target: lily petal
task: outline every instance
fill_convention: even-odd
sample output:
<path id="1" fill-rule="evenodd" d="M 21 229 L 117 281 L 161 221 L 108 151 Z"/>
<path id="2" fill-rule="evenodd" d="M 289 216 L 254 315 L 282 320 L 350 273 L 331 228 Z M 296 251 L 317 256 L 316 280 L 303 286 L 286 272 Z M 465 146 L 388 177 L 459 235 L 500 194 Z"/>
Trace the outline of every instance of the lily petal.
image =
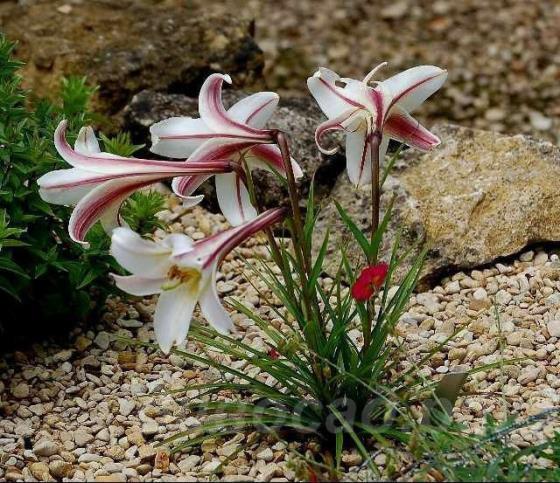
<path id="1" fill-rule="evenodd" d="M 173 192 L 183 200 L 183 207 L 188 208 L 194 206 L 200 203 L 204 197 L 203 195 L 190 196 L 195 190 L 209 178 L 209 176 L 190 176 L 173 178 L 172 187 Z"/>
<path id="2" fill-rule="evenodd" d="M 252 205 L 249 193 L 244 183 L 236 173 L 215 175 L 216 193 L 219 205 L 223 214 L 231 225 L 237 226 L 256 217 L 257 213 L 256 209 Z"/>
<path id="3" fill-rule="evenodd" d="M 230 163 L 221 161 L 211 161 L 196 163 L 174 163 L 175 171 L 154 172 L 150 174 L 130 172 L 116 176 L 94 188 L 81 199 L 74 210 L 70 219 L 69 230 L 71 238 L 78 242 L 83 242 L 87 232 L 96 221 L 101 220 L 105 230 L 109 233 L 116 227 L 120 225 L 119 214 L 120 208 L 125 199 L 137 190 L 162 179 L 190 174 L 209 173 L 221 173 L 231 171 Z"/>
<path id="4" fill-rule="evenodd" d="M 65 132 L 66 134 L 67 121 L 61 121 L 55 132 L 54 139 L 54 143 L 57 150 L 63 159 L 71 165 L 77 168 L 96 173 L 119 174 L 129 174 L 130 172 L 152 174 L 156 170 L 162 173 L 179 173 L 185 168 L 185 162 L 137 159 L 139 158 L 127 158 L 105 153 L 84 154 L 76 151 L 70 147 L 66 139 Z"/>
<path id="5" fill-rule="evenodd" d="M 167 235 L 162 241 L 162 244 L 170 248 L 171 250 L 171 256 L 176 256 L 181 255 L 193 249 L 194 243 L 192 239 L 188 236 L 184 234 L 180 233 L 175 233 Z"/>
<path id="6" fill-rule="evenodd" d="M 197 301 L 198 293 L 190 288 L 185 284 L 180 284 L 175 289 L 165 290 L 160 294 L 157 304 L 154 316 L 154 329 L 156 338 L 162 351 L 167 355 L 173 346 L 181 344 L 186 338 L 192 317 L 193 312 Z"/>
<path id="7" fill-rule="evenodd" d="M 157 243 L 153 241 L 142 238 L 139 234 L 128 228 L 120 227 L 114 230 L 111 237 L 111 244 L 110 253 L 123 268 L 136 275 L 140 275 L 144 277 L 164 277 L 168 272 L 171 266 L 169 258 L 173 250 L 173 246 L 169 244 Z M 189 246 L 192 247 L 192 240 Z"/>
<path id="8" fill-rule="evenodd" d="M 233 105 L 227 112 L 229 117 L 238 122 L 261 130 L 271 117 L 279 102 L 279 95 L 273 92 L 258 92 L 242 99 Z"/>
<path id="9" fill-rule="evenodd" d="M 425 151 L 430 149 L 440 144 L 439 138 L 433 134 L 409 114 L 403 110 L 399 109 L 393 109 L 391 114 L 385 124 L 383 133 L 391 138 L 402 142 L 412 147 Z"/>
<path id="10" fill-rule="evenodd" d="M 224 334 L 229 332 L 233 327 L 233 323 L 228 313 L 223 306 L 219 298 L 216 287 L 216 277 L 215 273 L 216 269 L 213 269 L 211 281 L 201 293 L 199 299 L 199 305 L 202 313 L 206 320 L 219 332 Z"/>
<path id="11" fill-rule="evenodd" d="M 402 109 L 411 112 L 419 106 L 429 97 L 441 87 L 447 78 L 447 71 L 435 66 L 427 65 L 410 68 L 380 83 L 381 85 L 391 93 L 392 101 L 392 105 L 398 104 Z"/>
<path id="12" fill-rule="evenodd" d="M 355 132 L 349 132 L 346 136 L 346 149 L 347 169 L 349 178 L 352 184 L 356 186 L 362 186 L 371 183 L 371 152 L 369 138 L 369 134 L 364 128 Z"/>
<path id="13" fill-rule="evenodd" d="M 196 119 L 189 117 L 173 117 L 156 123 L 150 127 L 150 131 L 152 139 L 152 144 L 150 151 L 156 154 L 172 158 L 186 158 L 190 155 L 207 140 L 215 136 L 211 129 L 200 119 Z"/>
<path id="14" fill-rule="evenodd" d="M 126 276 L 122 276 L 114 274 L 110 274 L 115 281 L 116 286 L 123 291 L 129 294 L 137 296 L 146 296 L 160 293 L 162 291 L 162 287 L 166 282 L 166 277 L 158 278 L 150 278 L 134 275 Z"/>
<path id="15" fill-rule="evenodd" d="M 359 109 L 352 109 L 342 113 L 342 114 L 326 121 L 320 124 L 315 131 L 315 140 L 318 147 L 321 152 L 328 155 L 334 154 L 338 151 L 338 147 L 327 149 L 320 144 L 323 137 L 327 132 L 339 130 L 345 130 L 352 131 L 358 128 L 360 120 L 359 118 L 362 111 Z"/>
<path id="16" fill-rule="evenodd" d="M 346 92 L 343 88 L 336 85 L 336 81 L 340 79 L 338 75 L 329 69 L 321 68 L 311 77 L 307 81 L 308 88 L 322 110 L 329 119 L 335 118 L 350 110 L 363 109 L 365 106 L 349 92 Z"/>
<path id="17" fill-rule="evenodd" d="M 231 80 L 230 76 L 221 74 L 211 74 L 205 81 L 201 89 L 199 96 L 199 111 L 201 119 L 214 131 L 220 133 L 226 133 L 241 137 L 247 137 L 266 142 L 270 142 L 271 138 L 269 132 L 253 128 L 235 120 L 228 114 L 223 105 L 222 100 L 222 86 L 224 81 L 231 84 Z"/>
<path id="18" fill-rule="evenodd" d="M 123 178 L 113 179 L 98 186 L 89 192 L 76 206 L 70 218 L 69 225 L 69 233 L 72 240 L 88 245 L 84 242 L 86 234 L 89 230 L 98 220 L 103 220 L 104 228 L 110 233 L 111 229 L 119 226 L 119 214 L 120 208 L 125 199 L 129 197 L 133 192 L 154 182 L 161 178 L 161 175 L 145 175 L 129 178 Z"/>
<path id="19" fill-rule="evenodd" d="M 280 149 L 277 145 L 265 144 L 259 144 L 251 148 L 246 155 L 245 158 L 251 168 L 257 168 L 281 174 L 285 177 L 285 168 Z M 303 171 L 295 159 L 291 158 L 292 168 L 296 180 L 303 176 Z"/>
<path id="20" fill-rule="evenodd" d="M 87 155 L 88 154 L 95 154 L 101 152 L 98 141 L 95 135 L 93 128 L 88 126 L 81 128 L 78 135 L 74 145 L 74 148 L 78 153 Z"/>
<path id="21" fill-rule="evenodd" d="M 39 193 L 42 199 L 49 203 L 61 205 L 72 206 L 76 205 L 80 200 L 94 188 L 108 179 L 106 175 L 100 175 L 77 168 L 66 169 L 51 171 L 40 177 L 37 181 L 40 188 Z"/>

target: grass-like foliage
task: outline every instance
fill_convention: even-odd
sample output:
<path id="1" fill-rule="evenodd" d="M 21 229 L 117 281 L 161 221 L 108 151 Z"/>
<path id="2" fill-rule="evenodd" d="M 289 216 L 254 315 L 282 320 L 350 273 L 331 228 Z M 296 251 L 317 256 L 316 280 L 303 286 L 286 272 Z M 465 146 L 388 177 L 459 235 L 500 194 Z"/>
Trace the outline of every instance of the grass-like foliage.
<path id="1" fill-rule="evenodd" d="M 560 433 L 556 432 L 553 436 L 537 444 L 532 444 L 521 448 L 512 444 L 511 435 L 517 431 L 558 417 L 558 408 L 552 408 L 536 415 L 521 419 L 510 418 L 500 423 L 489 417 L 486 421 L 484 434 L 480 436 L 469 434 L 459 425 L 452 423 L 448 426 L 440 427 L 426 427 L 421 438 L 415 438 L 413 444 L 407 447 L 415 458 L 413 462 L 400 468 L 395 475 L 406 480 L 467 481 L 558 481 L 560 477 Z"/>
<path id="2" fill-rule="evenodd" d="M 36 179 L 52 169 L 69 167 L 57 154 L 52 142 L 53 132 L 59 121 L 64 118 L 69 121 L 72 142 L 80 127 L 98 118 L 89 109 L 89 103 L 95 89 L 89 86 L 84 78 L 70 78 L 63 81 L 57 101 L 38 100 L 22 88 L 18 71 L 22 64 L 13 58 L 14 44 L 0 36 L 0 301 L 4 307 L 0 333 L 0 340 L 10 340 L 1 334 L 16 321 L 41 319 L 40 327 L 48 328 L 85 317 L 92 308 L 91 288 L 96 286 L 98 299 L 111 288 L 107 276 L 108 271 L 120 271 L 119 267 L 108 254 L 109 238 L 100 230 L 94 230 L 90 236 L 91 248 L 85 249 L 70 240 L 67 232 L 68 208 L 48 204 L 40 198 Z M 157 225 L 154 214 L 162 208 L 162 196 L 138 194 L 126 209 L 126 216 L 141 230 L 151 230 Z M 105 149 L 126 156 L 137 149 L 125 134 L 105 140 Z"/>
<path id="3" fill-rule="evenodd" d="M 404 478 L 471 481 L 480 480 L 542 480 L 555 476 L 557 471 L 534 467 L 535 458 L 548 458 L 555 469 L 558 464 L 549 452 L 558 445 L 558 437 L 532 450 L 517 450 L 501 437 L 514 427 L 489 426 L 488 434 L 481 438 L 472 435 L 451 420 L 451 411 L 468 373 L 451 373 L 438 382 L 423 380 L 419 371 L 449 340 L 443 341 L 412 365 L 394 329 L 405 309 L 419 277 L 425 253 L 416 247 L 401 255 L 398 235 L 387 259 L 387 272 L 381 288 L 367 300 L 358 300 L 352 291 L 362 267 L 352 266 L 341 245 L 339 271 L 328 286 L 321 279 L 329 238 L 328 232 L 314 255 L 312 249 L 318 211 L 311 190 L 304 217 L 294 216 L 285 221 L 290 234 L 289 242 L 276 243 L 269 232 L 272 261 L 259 261 L 254 265 L 247 261 L 247 281 L 260 279 L 268 289 L 265 294 L 256 283 L 254 288 L 282 322 L 280 328 L 262 318 L 241 300 L 230 300 L 231 307 L 248 318 L 266 334 L 268 348 L 259 350 L 233 335 L 220 334 L 209 327 L 194 323 L 188 336 L 207 351 L 207 356 L 176 349 L 174 353 L 192 363 L 212 367 L 219 375 L 216 380 L 201 384 L 191 384 L 174 392 L 181 401 L 183 393 L 191 395 L 185 402 L 187 408 L 198 416 L 207 415 L 200 425 L 175 435 L 163 443 L 174 452 L 197 448 L 209 436 L 221 439 L 238 432 L 256 429 L 287 440 L 309 437 L 319 441 L 324 450 L 322 462 L 307 461 L 301 478 L 313 479 L 320 475 L 333 479 L 340 477 L 343 450 L 350 446 L 358 450 L 371 479 Z M 392 208 L 391 203 L 371 236 L 365 236 L 340 205 L 336 205 L 348 232 L 371 267 L 379 262 L 381 244 L 390 220 Z M 220 354 L 245 363 L 243 369 L 220 361 Z M 410 269 L 396 281 L 395 274 L 406 260 Z M 350 338 L 351 329 L 358 329 L 361 341 Z M 374 461 L 381 452 L 386 461 L 381 467 Z M 266 300 L 270 292 L 276 300 Z M 470 372 L 490 368 L 486 365 Z M 230 398 L 232 392 L 242 397 Z"/>
<path id="4" fill-rule="evenodd" d="M 268 350 L 255 349 L 231 335 L 218 334 L 212 329 L 194 323 L 188 336 L 211 352 L 226 354 L 273 378 L 274 384 L 263 383 L 262 375 L 249 376 L 252 371 L 242 371 L 211 358 L 179 350 L 174 352 L 192 363 L 201 363 L 217 369 L 222 376 L 217 380 L 206 384 L 186 386 L 184 391 L 199 390 L 200 396 L 188 403 L 189 409 L 197 413 L 217 413 L 199 427 L 176 435 L 166 442 L 176 451 L 195 446 L 210 435 L 221 436 L 252 428 L 283 433 L 296 432 L 318 437 L 335 456 L 335 460 L 339 465 L 343 447 L 349 444 L 358 448 L 371 470 L 379 475 L 370 450 L 374 444 L 385 444 L 386 440 L 404 439 L 419 425 L 411 409 L 420 409 L 422 401 L 433 394 L 429 387 L 423 387 L 414 369 L 398 370 L 404 355 L 398 341 L 390 338 L 415 286 L 423 261 L 423 253 L 416 253 L 410 269 L 394 291 L 394 271 L 404 261 L 397 254 L 399 248 L 398 239 L 388 262 L 388 272 L 381 291 L 367 303 L 355 302 L 348 287 L 356 280 L 357 267 L 353 267 L 341 248 L 341 266 L 331 286 L 326 286 L 320 281 L 328 243 L 328 233 L 322 241 L 321 248 L 315 256 L 311 254 L 317 214 L 311 190 L 301 231 L 300 254 L 292 243 L 281 243 L 271 250 L 279 269 L 264 261 L 252 266 L 248 261 L 248 280 L 261 279 L 281 304 L 268 301 L 275 314 L 283 323 L 282 329 L 276 328 L 240 300 L 231 300 L 232 307 L 252 320 L 268 337 Z M 390 217 L 389 208 L 377 231 L 368 239 L 358 229 L 343 209 L 339 207 L 340 216 L 371 263 L 377 262 L 382 237 Z M 232 392 L 246 396 L 243 401 L 226 401 L 218 396 Z M 363 341 L 356 343 L 348 334 L 355 327 L 363 333 Z M 296 237 L 293 219 L 286 223 Z M 260 292 L 261 299 L 266 300 L 267 294 Z M 431 352 L 421 364 L 430 358 Z"/>

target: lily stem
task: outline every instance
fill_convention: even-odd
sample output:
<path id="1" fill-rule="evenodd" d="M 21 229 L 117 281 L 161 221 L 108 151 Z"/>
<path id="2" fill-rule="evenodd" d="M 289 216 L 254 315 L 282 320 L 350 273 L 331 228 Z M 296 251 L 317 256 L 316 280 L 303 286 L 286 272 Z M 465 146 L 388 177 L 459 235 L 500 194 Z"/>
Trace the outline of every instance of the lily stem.
<path id="1" fill-rule="evenodd" d="M 247 188 L 250 196 L 259 214 L 264 212 L 266 210 L 257 194 L 251 171 L 247 165 L 245 159 L 243 159 L 244 172 L 246 173 Z M 284 271 L 284 265 L 282 257 L 271 227 L 267 226 L 264 230 L 270 246 L 272 258 L 282 271 Z"/>
<path id="2" fill-rule="evenodd" d="M 377 130 L 370 133 L 370 146 L 371 168 L 371 197 L 372 195 L 371 229 L 372 239 L 379 226 L 380 212 L 380 166 L 379 149 L 381 141 L 381 133 Z"/>
<path id="3" fill-rule="evenodd" d="M 305 242 L 302 217 L 301 210 L 299 204 L 299 198 L 288 145 L 286 135 L 279 130 L 276 134 L 276 140 L 281 152 L 285 168 L 289 192 L 290 202 L 293 214 L 294 234 L 296 238 L 295 243 L 301 251 L 303 266 L 306 274 L 310 274 L 311 269 L 310 260 L 310 254 Z"/>
<path id="4" fill-rule="evenodd" d="M 380 214 L 380 197 L 381 193 L 380 186 L 380 164 L 379 149 L 381 141 L 381 134 L 377 129 L 370 134 L 370 137 L 371 179 L 371 194 L 372 200 L 371 223 L 371 240 L 373 240 L 379 226 Z M 367 303 L 368 316 L 367 323 L 364 332 L 364 342 L 362 350 L 365 354 L 370 347 L 373 322 L 375 315 L 374 301 L 372 300 Z M 375 261 L 370 259 L 368 263 L 372 263 Z"/>
<path id="5" fill-rule="evenodd" d="M 313 370 L 320 381 L 324 380 L 323 368 L 317 355 L 322 339 L 322 328 L 320 311 L 314 286 L 310 287 L 309 280 L 311 276 L 311 257 L 310 248 L 305 238 L 303 220 L 299 203 L 299 196 L 286 135 L 280 131 L 275 131 L 275 139 L 281 152 L 287 181 L 290 201 L 293 216 L 292 221 L 293 247 L 298 265 L 297 269 L 302 287 L 302 298 L 304 314 L 307 321 L 306 325 L 302 329 L 312 349 Z M 317 321 L 317 326 L 313 323 Z"/>

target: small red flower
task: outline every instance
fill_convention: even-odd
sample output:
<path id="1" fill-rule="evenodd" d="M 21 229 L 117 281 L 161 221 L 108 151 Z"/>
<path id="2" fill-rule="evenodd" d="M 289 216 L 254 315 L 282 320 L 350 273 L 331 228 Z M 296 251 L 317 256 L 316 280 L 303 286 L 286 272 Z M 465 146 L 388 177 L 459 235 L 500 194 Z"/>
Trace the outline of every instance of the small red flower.
<path id="1" fill-rule="evenodd" d="M 279 358 L 280 356 L 279 352 L 274 348 L 272 348 L 268 351 L 268 355 L 271 359 L 275 360 Z"/>
<path id="2" fill-rule="evenodd" d="M 352 297 L 359 302 L 364 302 L 371 298 L 374 294 L 383 284 L 387 275 L 388 269 L 388 265 L 383 262 L 364 268 L 356 281 L 352 287 L 351 292 Z"/>

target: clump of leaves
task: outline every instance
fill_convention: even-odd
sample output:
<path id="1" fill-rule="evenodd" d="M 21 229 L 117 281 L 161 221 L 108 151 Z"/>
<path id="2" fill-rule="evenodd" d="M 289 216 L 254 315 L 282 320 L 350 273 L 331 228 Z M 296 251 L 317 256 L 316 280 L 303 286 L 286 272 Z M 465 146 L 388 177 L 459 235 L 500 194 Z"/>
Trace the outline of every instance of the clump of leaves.
<path id="1" fill-rule="evenodd" d="M 132 230 L 142 234 L 151 233 L 157 229 L 164 229 L 165 225 L 158 219 L 157 214 L 165 208 L 166 202 L 165 196 L 157 191 L 153 190 L 143 192 L 139 192 L 135 193 L 127 200 L 122 209 L 121 214 Z"/>
<path id="2" fill-rule="evenodd" d="M 99 118 L 88 107 L 95 88 L 88 86 L 85 78 L 70 78 L 63 81 L 57 102 L 34 99 L 31 93 L 22 89 L 18 71 L 22 64 L 13 58 L 14 44 L 0 35 L 0 301 L 3 307 L 3 316 L 0 324 L 0 340 L 8 343 L 8 338 L 1 335 L 10 328 L 22 325 L 13 323 L 19 320 L 35 322 L 36 333 L 50 331 L 66 322 L 73 323 L 87 315 L 94 305 L 91 289 L 95 287 L 96 296 L 100 299 L 113 288 L 107 276 L 108 271 L 119 272 L 120 268 L 108 254 L 109 238 L 99 229 L 92 230 L 89 241 L 91 246 L 88 250 L 70 240 L 66 227 L 70 211 L 65 207 L 48 205 L 39 197 L 36 180 L 48 171 L 69 167 L 57 154 L 52 141 L 54 129 L 62 118 L 69 120 L 71 141 L 76 136 L 80 127 Z M 158 225 L 153 215 L 162 208 L 162 197 L 150 194 L 139 194 L 127 208 L 126 216 L 139 230 L 151 230 Z M 105 140 L 106 148 L 118 154 L 127 156 L 139 148 L 131 143 L 129 135 L 121 134 Z"/>
<path id="3" fill-rule="evenodd" d="M 124 132 L 119 132 L 115 136 L 109 137 L 103 134 L 100 135 L 101 139 L 102 140 L 106 151 L 123 157 L 131 157 L 135 153 L 144 147 L 144 144 L 138 145 L 133 145 L 131 138 L 130 133 Z"/>
<path id="4" fill-rule="evenodd" d="M 406 356 L 399 342 L 389 340 L 415 286 L 423 262 L 423 253 L 417 256 L 396 290 L 390 291 L 397 266 L 404 261 L 398 256 L 399 244 L 395 243 L 383 288 L 376 298 L 377 309 L 369 312 L 354 301 L 348 286 L 355 281 L 360 268 L 351 266 L 342 249 L 340 269 L 331 286 L 325 286 L 320 279 L 328 242 L 327 234 L 317 255 L 308 254 L 312 275 L 300 284 L 304 261 L 294 256 L 289 243 L 281 243 L 277 255 L 281 259 L 279 270 L 264 260 L 256 265 L 246 262 L 250 272 L 245 276 L 249 281 L 260 279 L 280 302 L 275 304 L 257 285 L 253 285 L 263 302 L 284 325 L 280 330 L 240 300 L 230 300 L 232 307 L 250 319 L 266 334 L 268 347 L 256 348 L 244 343 L 237 336 L 218 333 L 212 329 L 195 323 L 190 327 L 189 338 L 213 353 L 244 361 L 250 372 L 212 358 L 177 349 L 171 351 L 189 362 L 213 367 L 220 375 L 215 381 L 187 386 L 175 393 L 197 390 L 199 395 L 186 401 L 187 408 L 200 416 L 214 414 L 199 426 L 176 435 L 164 442 L 175 452 L 197 447 L 208 436 L 217 437 L 253 429 L 286 435 L 293 432 L 315 436 L 331 453 L 336 466 L 340 466 L 343 448 L 349 445 L 357 447 L 373 476 L 381 475 L 370 450 L 375 445 L 386 445 L 388 440 L 404 440 L 421 424 L 416 420 L 423 402 L 432 396 L 436 385 L 417 377 L 418 366 L 414 365 L 404 370 L 398 365 Z M 367 239 L 355 226 L 343 209 L 339 208 L 341 217 L 370 260 L 378 260 L 381 241 L 390 217 L 390 209 L 371 239 Z M 311 248 L 317 214 L 311 189 L 303 229 L 303 246 Z M 349 336 L 352 328 L 370 326 L 371 333 L 369 346 L 361 346 Z M 244 400 L 225 401 L 220 395 L 232 392 L 246 395 Z M 438 345 L 418 364 L 423 365 L 442 347 Z M 264 382 L 261 374 L 268 374 L 274 382 Z"/>

